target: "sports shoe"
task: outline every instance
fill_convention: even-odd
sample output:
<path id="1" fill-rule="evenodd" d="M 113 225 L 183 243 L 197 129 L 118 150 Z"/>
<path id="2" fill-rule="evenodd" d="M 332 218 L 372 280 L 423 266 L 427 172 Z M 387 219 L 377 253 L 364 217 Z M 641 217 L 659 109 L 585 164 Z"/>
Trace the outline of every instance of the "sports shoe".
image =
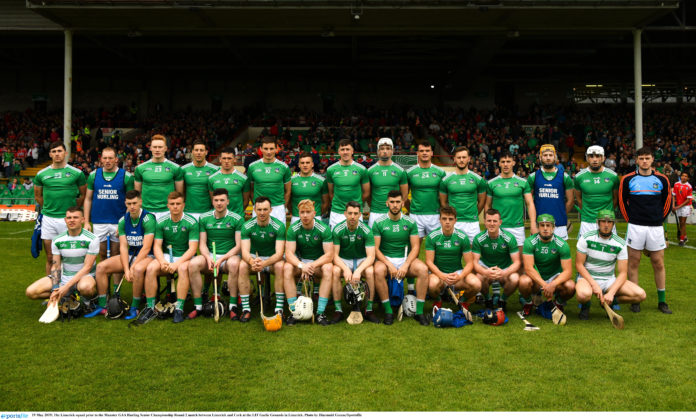
<path id="1" fill-rule="evenodd" d="M 248 311 L 244 310 L 239 318 L 239 320 L 241 323 L 245 323 L 250 321 L 251 315 L 250 311 Z"/>
<path id="2" fill-rule="evenodd" d="M 581 320 L 589 320 L 590 307 L 586 307 L 581 309 L 578 316 L 578 318 Z"/>
<path id="3" fill-rule="evenodd" d="M 332 317 L 330 321 L 330 324 L 335 324 L 340 323 L 343 319 L 343 312 L 341 311 L 336 311 Z"/>
<path id="4" fill-rule="evenodd" d="M 99 315 L 106 315 L 107 311 L 105 308 L 97 305 L 94 309 L 83 316 L 83 317 L 87 318 L 91 318 L 95 317 Z"/>
<path id="5" fill-rule="evenodd" d="M 658 310 L 665 314 L 671 314 L 673 313 L 669 308 L 667 303 L 665 302 L 661 302 L 659 303 L 658 304 Z"/>
<path id="6" fill-rule="evenodd" d="M 420 325 L 425 326 L 429 326 L 430 322 L 428 318 L 423 314 L 417 314 L 414 316 L 414 320 L 418 321 Z"/>
<path id="7" fill-rule="evenodd" d="M 200 316 L 201 316 L 201 312 L 199 310 L 195 309 L 189 313 L 187 317 L 190 320 L 192 320 Z"/>
<path id="8" fill-rule="evenodd" d="M 139 315 L 134 321 L 137 324 L 142 325 L 140 324 L 145 324 L 157 317 L 157 315 L 153 308 L 149 307 L 147 307 L 141 311 Z"/>
<path id="9" fill-rule="evenodd" d="M 617 303 L 613 303 L 612 301 L 611 308 L 612 310 L 616 311 L 620 311 L 621 308 L 619 304 Z"/>
<path id="10" fill-rule="evenodd" d="M 288 326 L 292 326 L 296 324 L 297 323 L 297 319 L 295 319 L 292 313 L 288 315 L 285 320 L 285 324 Z"/>
<path id="11" fill-rule="evenodd" d="M 325 314 L 323 312 L 316 317 L 316 323 L 323 326 L 328 326 L 329 324 L 329 322 Z"/>
<path id="12" fill-rule="evenodd" d="M 394 321 L 394 314 L 392 313 L 385 313 L 383 321 L 383 324 L 388 325 L 392 325 Z"/>
<path id="13" fill-rule="evenodd" d="M 229 317 L 231 321 L 236 321 L 240 320 L 240 316 L 237 313 L 236 309 L 234 308 L 232 309 L 231 309 L 229 313 Z"/>
<path id="14" fill-rule="evenodd" d="M 180 323 L 184 321 L 185 319 L 183 310 L 179 309 L 175 309 L 173 315 L 173 323 Z"/>
<path id="15" fill-rule="evenodd" d="M 685 245 L 689 240 L 688 237 L 684 237 L 684 240 L 683 241 Z"/>
<path id="16" fill-rule="evenodd" d="M 378 324 L 381 322 L 377 317 L 371 309 L 370 311 L 366 311 L 364 316 L 363 319 L 373 323 Z"/>
<path id="17" fill-rule="evenodd" d="M 482 293 L 477 293 L 475 297 L 475 304 L 482 305 L 486 304 L 485 303 L 485 298 L 484 298 Z"/>
<path id="18" fill-rule="evenodd" d="M 685 242 L 682 240 L 679 241 L 679 246 L 682 247 L 685 245 Z"/>
<path id="19" fill-rule="evenodd" d="M 535 306 L 531 303 L 528 303 L 523 305 L 523 311 L 525 316 L 528 316 L 532 314 L 534 307 Z"/>
<path id="20" fill-rule="evenodd" d="M 130 307 L 130 308 L 127 312 L 124 318 L 126 320 L 131 320 L 137 317 L 138 313 L 138 311 L 136 307 Z"/>
<path id="21" fill-rule="evenodd" d="M 634 303 L 630 305 L 630 310 L 635 313 L 639 313 L 641 310 L 640 304 L 638 303 Z"/>

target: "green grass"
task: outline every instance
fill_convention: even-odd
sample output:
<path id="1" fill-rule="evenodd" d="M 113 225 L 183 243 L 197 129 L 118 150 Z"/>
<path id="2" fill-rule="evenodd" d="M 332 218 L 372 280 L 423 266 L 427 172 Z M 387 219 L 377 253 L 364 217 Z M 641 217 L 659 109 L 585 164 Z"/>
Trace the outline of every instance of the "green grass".
<path id="1" fill-rule="evenodd" d="M 568 306 L 568 325 L 561 328 L 535 315 L 530 319 L 542 329 L 535 333 L 523 332 L 523 324 L 513 313 L 519 308 L 516 296 L 511 299 L 509 324 L 494 328 L 479 323 L 459 329 L 423 328 L 410 319 L 390 327 L 369 324 L 322 327 L 302 324 L 273 333 L 264 332 L 257 314 L 250 324 L 202 319 L 177 325 L 156 320 L 140 328 L 128 328 L 126 320 L 110 321 L 102 318 L 44 325 L 37 322 L 44 307 L 24 297 L 24 288 L 43 274 L 43 259 L 33 260 L 28 251 L 31 223 L 0 223 L 2 274 L 0 327 L 2 367 L 0 410 L 149 410 L 302 410 L 416 411 L 423 410 L 627 410 L 632 411 L 693 410 L 696 349 L 696 318 L 693 307 L 696 250 L 671 246 L 666 252 L 668 301 L 675 314 L 667 317 L 656 310 L 657 298 L 649 262 L 643 257 L 639 281 L 649 294 L 641 313 L 633 314 L 624 305 L 619 313 L 625 317 L 626 327 L 623 331 L 613 329 L 595 301 L 589 321 L 579 322 L 575 299 Z M 670 225 L 667 232 L 674 239 L 674 225 Z M 696 239 L 696 228 L 690 227 L 689 234 Z M 124 294 L 129 298 L 130 289 L 124 285 Z"/>

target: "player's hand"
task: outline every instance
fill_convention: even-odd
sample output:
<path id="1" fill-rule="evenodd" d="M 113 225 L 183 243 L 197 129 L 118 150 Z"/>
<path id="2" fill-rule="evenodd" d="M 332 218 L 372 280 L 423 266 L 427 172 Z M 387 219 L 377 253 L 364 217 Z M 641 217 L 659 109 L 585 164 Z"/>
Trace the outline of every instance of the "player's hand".
<path id="1" fill-rule="evenodd" d="M 257 272 L 259 272 L 263 270 L 263 260 L 259 258 L 252 258 L 252 266 L 251 264 L 252 271 Z"/>
<path id="2" fill-rule="evenodd" d="M 537 234 L 538 232 L 538 228 L 536 224 L 537 223 L 531 223 L 530 226 L 530 234 Z"/>
<path id="3" fill-rule="evenodd" d="M 346 281 L 346 282 L 353 283 L 354 283 L 353 278 L 352 280 L 353 275 L 349 269 L 345 269 L 343 272 L 343 276 Z"/>
<path id="4" fill-rule="evenodd" d="M 92 231 L 92 227 L 90 223 L 89 222 L 85 222 L 84 226 L 82 227 L 86 230 L 91 232 Z"/>
<path id="5" fill-rule="evenodd" d="M 604 296 L 602 291 L 598 284 L 594 283 L 592 285 L 591 284 L 592 292 L 597 298 L 600 302 L 601 304 L 604 300 Z"/>
<path id="6" fill-rule="evenodd" d="M 449 285 L 453 285 L 460 280 L 459 275 L 455 273 L 450 273 L 445 275 L 446 279 L 445 282 Z"/>
<path id="7" fill-rule="evenodd" d="M 495 280 L 497 280 L 501 279 L 502 275 L 502 272 L 500 268 L 496 266 L 489 268 L 491 278 Z"/>
<path id="8" fill-rule="evenodd" d="M 207 265 L 207 269 L 210 271 L 212 271 L 214 267 L 214 264 L 212 258 L 206 255 L 203 255 L 206 261 Z"/>
<path id="9" fill-rule="evenodd" d="M 168 267 L 168 272 L 172 274 L 176 272 L 177 271 L 179 266 L 179 262 L 174 262 L 176 263 L 169 264 Z"/>
<path id="10" fill-rule="evenodd" d="M 308 276 L 313 275 L 314 275 L 315 269 L 315 267 L 313 263 L 309 263 L 304 265 L 302 270 L 304 275 Z"/>
<path id="11" fill-rule="evenodd" d="M 603 302 L 606 302 L 606 304 L 611 306 L 613 302 L 615 297 L 614 293 L 613 293 L 610 291 L 603 295 Z"/>
<path id="12" fill-rule="evenodd" d="M 61 300 L 64 297 L 68 290 L 68 289 L 65 285 L 59 287 L 53 291 L 49 299 L 49 301 L 53 302 L 57 302 Z"/>
<path id="13" fill-rule="evenodd" d="M 165 261 L 166 262 L 160 262 L 160 270 L 163 272 L 169 272 L 168 268 L 169 264 L 169 263 Z"/>
<path id="14" fill-rule="evenodd" d="M 215 263 L 213 264 L 213 268 L 217 268 L 218 271 L 222 270 L 221 269 L 221 265 L 224 261 L 226 259 L 217 259 Z"/>
<path id="15" fill-rule="evenodd" d="M 556 286 L 553 282 L 547 284 L 546 283 L 542 289 L 543 293 L 547 300 L 551 300 L 553 298 Z"/>
<path id="16" fill-rule="evenodd" d="M 396 267 L 390 262 L 387 265 L 387 267 L 389 274 L 392 278 L 396 279 L 398 278 L 397 273 L 398 271 Z"/>
<path id="17" fill-rule="evenodd" d="M 128 282 L 130 283 L 133 282 L 133 274 L 131 270 L 132 269 L 125 269 L 124 272 L 124 279 Z"/>
<path id="18" fill-rule="evenodd" d="M 397 278 L 402 279 L 407 275 L 408 269 L 408 265 L 409 264 L 405 263 L 397 270 L 396 275 Z"/>

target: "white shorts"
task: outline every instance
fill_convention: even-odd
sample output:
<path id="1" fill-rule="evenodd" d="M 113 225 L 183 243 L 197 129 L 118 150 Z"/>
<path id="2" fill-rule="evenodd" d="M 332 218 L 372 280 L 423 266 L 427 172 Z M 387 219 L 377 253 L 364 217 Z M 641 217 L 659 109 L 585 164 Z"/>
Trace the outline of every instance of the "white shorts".
<path id="1" fill-rule="evenodd" d="M 294 224 L 295 222 L 300 221 L 300 218 L 297 216 L 292 216 L 291 218 L 290 225 Z M 319 216 L 315 216 L 315 220 L 318 221 L 322 221 L 322 218 Z"/>
<path id="2" fill-rule="evenodd" d="M 330 211 L 329 225 L 332 230 L 336 225 L 347 219 L 343 213 L 337 213 L 332 211 L 331 213 Z"/>
<path id="3" fill-rule="evenodd" d="M 544 281 L 548 284 L 550 283 L 557 278 L 560 274 L 561 273 L 558 273 L 554 275 L 553 276 L 546 280 Z"/>
<path id="4" fill-rule="evenodd" d="M 162 217 L 169 214 L 169 211 L 156 212 L 154 211 L 146 210 L 149 212 L 154 216 L 156 220 L 157 220 Z"/>
<path id="5" fill-rule="evenodd" d="M 558 236 L 567 241 L 568 239 L 568 235 L 567 226 L 556 226 L 554 230 L 554 234 Z"/>
<path id="6" fill-rule="evenodd" d="M 200 215 L 201 217 L 202 213 L 194 213 L 186 212 L 186 214 L 191 216 L 192 217 L 197 221 L 200 221 Z"/>
<path id="7" fill-rule="evenodd" d="M 598 226 L 596 222 L 595 223 L 585 222 L 583 221 L 578 232 L 578 236 L 577 237 L 578 239 L 583 235 L 588 232 L 599 229 L 598 228 Z M 616 233 L 616 226 L 615 224 L 612 231 L 615 235 Z"/>
<path id="8" fill-rule="evenodd" d="M 676 210 L 676 213 L 677 217 L 681 217 L 685 218 L 690 216 L 691 215 L 691 211 L 692 209 L 690 205 L 686 205 Z"/>
<path id="9" fill-rule="evenodd" d="M 108 240 L 109 238 L 111 242 L 119 242 L 118 233 L 118 224 L 93 224 L 93 232 L 97 237 L 100 243 Z"/>
<path id="10" fill-rule="evenodd" d="M 67 226 L 64 218 L 57 218 L 51 217 L 44 215 L 42 219 L 41 228 L 41 239 L 46 240 L 52 240 L 61 234 L 67 231 Z"/>
<path id="11" fill-rule="evenodd" d="M 606 293 L 616 281 L 616 277 L 612 279 L 595 279 L 595 281 L 600 287 L 603 293 Z M 582 278 L 583 277 L 578 277 L 578 280 Z M 586 280 L 588 283 L 589 285 L 589 281 Z"/>
<path id="12" fill-rule="evenodd" d="M 661 226 L 642 226 L 629 223 L 627 228 L 626 239 L 627 246 L 633 249 L 638 250 L 658 251 L 666 248 L 666 244 L 664 234 L 664 228 Z"/>
<path id="13" fill-rule="evenodd" d="M 341 258 L 341 259 L 346 266 L 353 272 L 360 266 L 365 259 L 366 258 L 355 259 L 351 259 L 351 260 L 343 258 Z"/>
<path id="14" fill-rule="evenodd" d="M 436 229 L 441 227 L 439 220 L 439 215 L 435 214 L 422 215 L 420 214 L 411 214 L 410 217 L 417 223 L 419 237 L 422 238 L 426 236 Z"/>
<path id="15" fill-rule="evenodd" d="M 385 256 L 386 259 L 390 262 L 398 269 L 406 262 L 407 257 L 402 257 L 398 258 Z"/>
<path id="16" fill-rule="evenodd" d="M 503 228 L 501 227 L 503 230 L 513 235 L 515 238 L 517 242 L 518 247 L 522 247 L 524 245 L 525 237 L 524 227 L 508 228 Z"/>
<path id="17" fill-rule="evenodd" d="M 287 219 L 286 218 L 286 210 L 285 205 L 279 205 L 277 206 L 273 206 L 271 210 L 271 216 L 276 218 L 282 222 L 285 223 Z M 252 217 L 256 217 L 256 214 L 254 210 L 252 210 Z"/>
<path id="18" fill-rule="evenodd" d="M 61 279 L 59 285 L 63 286 L 68 283 L 68 282 L 74 278 L 74 276 L 72 276 L 68 277 L 61 274 Z M 82 277 L 84 278 L 88 278 L 92 279 L 95 283 L 96 284 L 95 274 L 93 273 L 87 273 L 87 274 Z M 77 285 L 76 283 L 71 289 L 70 292 L 71 292 L 76 289 Z"/>
<path id="19" fill-rule="evenodd" d="M 469 239 L 471 245 L 473 242 L 475 236 L 480 233 L 480 226 L 478 222 L 459 222 L 459 221 L 455 223 L 455 228 L 460 230 L 466 234 Z"/>
<path id="20" fill-rule="evenodd" d="M 385 213 L 378 213 L 370 212 L 369 216 L 368 225 L 371 229 L 376 220 L 381 217 L 387 214 Z"/>

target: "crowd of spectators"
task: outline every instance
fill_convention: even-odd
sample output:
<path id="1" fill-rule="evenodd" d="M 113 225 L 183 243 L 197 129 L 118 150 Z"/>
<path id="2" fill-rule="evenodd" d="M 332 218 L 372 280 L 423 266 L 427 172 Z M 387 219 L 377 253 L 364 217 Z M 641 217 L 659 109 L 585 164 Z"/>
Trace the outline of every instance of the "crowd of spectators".
<path id="1" fill-rule="evenodd" d="M 154 133 L 163 133 L 170 141 L 167 158 L 180 164 L 190 161 L 192 143 L 198 138 L 207 140 L 210 150 L 217 150 L 246 126 L 265 126 L 259 137 L 236 146 L 239 163 L 246 166 L 259 157 L 258 143 L 260 138 L 270 136 L 278 138 L 280 146 L 278 158 L 295 168 L 298 152 L 307 151 L 315 155 L 315 171 L 322 173 L 337 160 L 336 143 L 345 137 L 353 141 L 356 160 L 368 167 L 376 162 L 376 139 L 389 136 L 394 142 L 394 154 L 414 154 L 416 149 L 416 139 L 426 139 L 436 146 L 436 154 L 448 154 L 458 146 L 467 146 L 471 151 L 470 168 L 488 179 L 498 175 L 497 161 L 502 151 L 509 151 L 517 157 L 516 174 L 525 177 L 537 167 L 537 152 L 541 144 L 553 143 L 559 151 L 560 164 L 572 175 L 585 165 L 582 153 L 588 145 L 599 144 L 605 148 L 606 166 L 624 175 L 635 168 L 633 109 L 619 105 L 587 106 L 533 106 L 524 110 L 497 107 L 487 110 L 457 108 L 421 109 L 405 106 L 382 109 L 367 107 L 352 111 L 323 113 L 295 110 L 261 110 L 252 108 L 218 113 L 191 111 L 171 113 L 156 112 L 144 119 L 137 119 L 132 105 L 106 110 L 78 111 L 73 115 L 72 154 L 70 163 L 88 173 L 97 167 L 100 150 L 109 145 L 114 148 L 126 169 L 131 171 L 140 163 L 150 159 L 149 140 Z M 673 176 L 685 170 L 694 176 L 696 141 L 696 108 L 692 105 L 653 105 L 644 107 L 644 143 L 655 149 L 656 169 Z M 48 145 L 62 136 L 62 113 L 5 112 L 0 121 L 0 145 L 4 177 L 10 177 L 26 167 L 48 158 Z M 104 136 L 100 127 L 137 127 L 139 134 L 125 139 L 119 134 Z M 439 161 L 449 163 L 444 155 Z"/>

